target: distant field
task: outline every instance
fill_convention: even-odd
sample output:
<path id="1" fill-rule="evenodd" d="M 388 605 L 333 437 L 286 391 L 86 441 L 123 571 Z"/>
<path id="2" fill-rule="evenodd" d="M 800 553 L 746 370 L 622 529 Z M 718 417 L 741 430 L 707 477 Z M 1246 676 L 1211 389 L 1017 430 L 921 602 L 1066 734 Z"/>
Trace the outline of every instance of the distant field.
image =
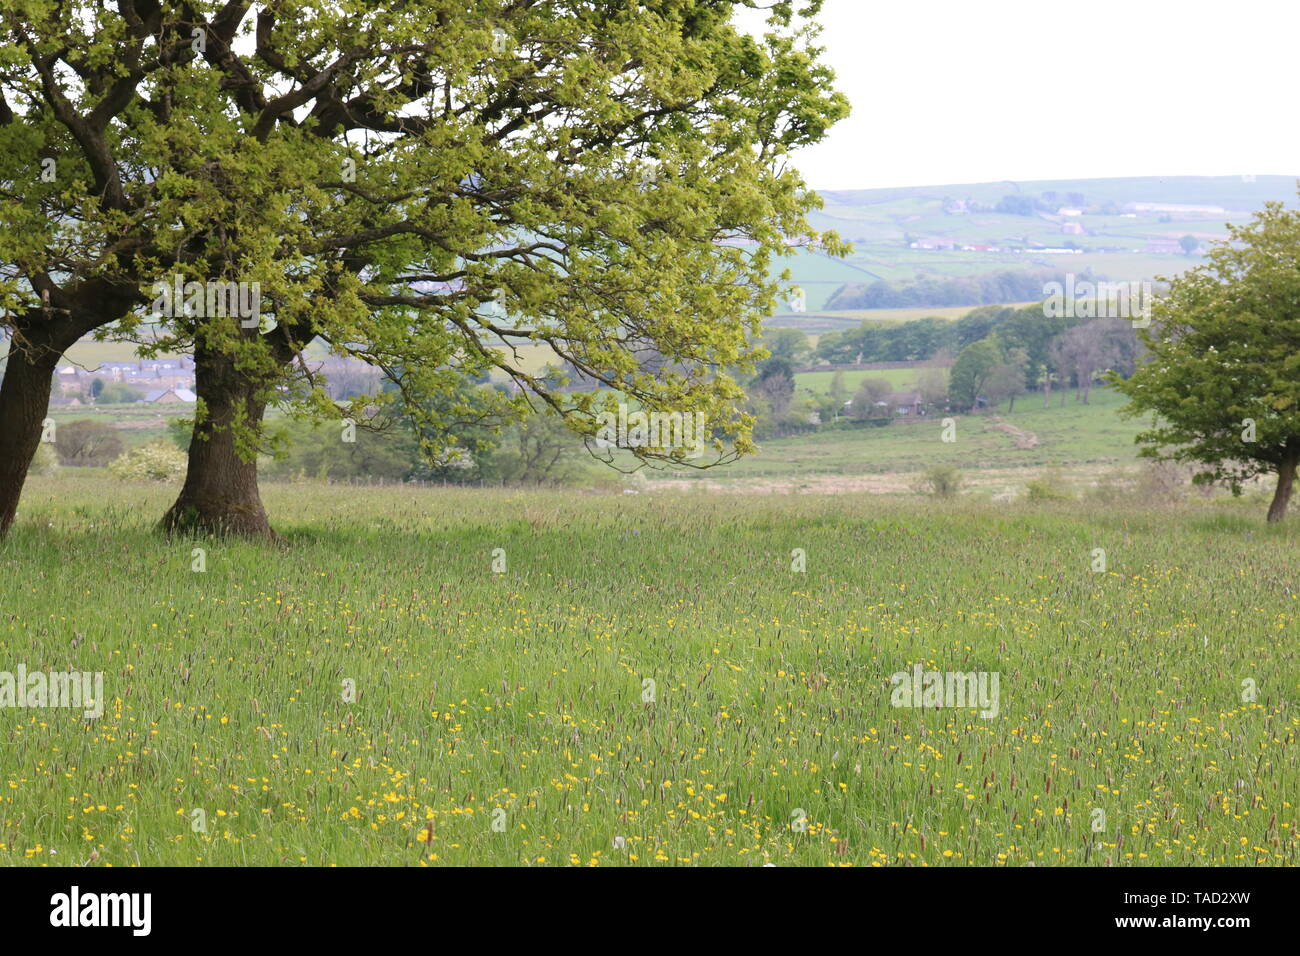
<path id="1" fill-rule="evenodd" d="M 916 369 L 888 369 L 884 370 L 842 370 L 843 381 L 851 396 L 865 378 L 882 378 L 890 382 L 895 391 L 905 391 L 913 388 L 918 373 Z M 831 371 L 799 372 L 795 377 L 796 388 L 801 389 L 806 388 L 819 395 L 829 395 L 832 382 L 837 372 Z"/>
<path id="2" fill-rule="evenodd" d="M 1083 271 L 1084 267 L 1092 269 L 1095 273 L 1112 280 L 1153 280 L 1160 276 L 1173 277 L 1203 261 L 1198 257 L 1137 255 L 1089 253 L 1083 255 L 1070 257 L 1072 262 L 1078 262 L 1075 271 Z"/>
<path id="3" fill-rule="evenodd" d="M 111 362 L 131 362 L 139 360 L 135 343 L 123 342 L 98 342 L 91 339 L 85 339 L 72 346 L 65 354 L 67 363 L 81 366 L 92 372 L 101 364 Z M 167 355 L 158 357 L 162 359 L 177 359 L 177 355 Z"/>
<path id="4" fill-rule="evenodd" d="M 806 295 L 806 313 L 792 313 L 783 301 L 767 324 L 816 332 L 833 331 L 864 320 L 900 321 L 932 315 L 956 318 L 972 307 L 872 310 L 866 314 L 825 311 L 825 303 L 843 284 L 914 279 L 919 276 L 968 276 L 1008 269 L 1047 268 L 1080 272 L 1088 270 L 1112 280 L 1137 280 L 1176 275 L 1200 261 L 1197 256 L 1147 254 L 1143 249 L 1148 238 L 1175 239 L 1189 233 L 1205 240 L 1225 237 L 1224 221 L 1241 221 L 1268 200 L 1296 202 L 1296 178 L 1287 176 L 1259 176 L 1250 181 L 1239 177 L 1148 177 L 1040 182 L 960 184 L 873 190 L 820 192 L 827 207 L 810 218 L 817 229 L 834 229 L 855 244 L 853 252 L 842 260 L 804 249 L 774 262 L 776 272 L 787 269 Z M 1226 215 L 1181 215 L 1164 223 L 1156 213 L 1130 219 L 1115 215 L 1086 215 L 1079 220 L 1092 235 L 1068 235 L 1061 233 L 1061 216 L 1017 216 L 983 212 L 965 215 L 944 214 L 944 199 L 969 199 L 990 205 L 1009 193 L 1037 195 L 1054 189 L 1064 206 L 1067 193 L 1081 192 L 1089 203 L 1138 201 L 1224 206 Z M 1049 245 L 1077 244 L 1087 251 L 1076 256 L 909 249 L 904 240 L 908 238 L 945 237 L 963 243 L 1002 244 L 1018 236 Z M 134 360 L 132 344 L 81 342 L 69 352 L 68 360 L 92 368 L 101 362 Z M 544 346 L 524 346 L 522 351 L 528 371 L 535 371 L 554 358 Z M 1096 248 L 1118 246 L 1129 251 L 1097 253 Z"/>
<path id="5" fill-rule="evenodd" d="M 1243 222 L 1267 201 L 1297 202 L 1296 179 L 1290 176 L 1258 176 L 1251 180 L 1241 177 L 1146 177 L 1042 182 L 957 184 L 892 189 L 820 191 L 826 207 L 810 216 L 814 228 L 835 230 L 855 247 L 840 269 L 800 257 L 792 265 L 795 280 L 817 285 L 809 288 L 809 310 L 820 311 L 833 281 L 909 280 L 922 276 L 965 276 L 1010 269 L 1049 267 L 1081 272 L 1087 269 L 1114 280 L 1137 280 L 1176 275 L 1200 260 L 1194 256 L 1149 254 L 1144 250 L 1148 239 L 1175 239 L 1189 233 L 1205 242 L 1226 238 L 1225 222 Z M 945 212 L 945 201 L 967 200 L 992 208 L 1006 195 L 1039 197 L 1050 191 L 1057 195 L 1048 207 L 1066 206 L 1071 192 L 1083 195 L 1086 215 L 1068 220 L 1083 225 L 1084 234 L 1063 233 L 1065 218 L 1055 214 L 1056 208 L 1024 216 L 987 211 Z M 1223 213 L 1138 213 L 1133 219 L 1117 213 L 1129 201 L 1222 207 Z M 909 240 L 926 238 L 1002 247 L 1003 252 L 910 249 Z M 1032 252 L 1014 253 L 1008 247 L 1026 243 L 1060 247 L 1072 243 L 1086 251 L 1078 256 L 1055 256 Z M 857 278 L 848 277 L 854 267 L 862 272 Z M 1119 248 L 1116 252 L 1095 251 L 1104 248 Z"/>
<path id="6" fill-rule="evenodd" d="M 115 362 L 131 362 L 139 360 L 134 343 L 118 342 L 99 342 L 87 339 L 76 344 L 65 353 L 67 364 L 76 364 L 93 373 L 102 363 Z M 529 373 L 539 372 L 547 363 L 559 364 L 557 358 L 549 346 L 542 344 L 525 344 L 517 347 L 516 351 L 522 368 Z M 329 356 L 323 346 L 313 342 L 308 351 L 308 357 L 315 360 L 323 360 Z M 177 355 L 162 355 L 161 359 L 177 359 Z M 503 373 L 496 374 L 504 380 Z"/>
<path id="7" fill-rule="evenodd" d="M 899 323 L 924 318 L 937 318 L 947 320 L 957 320 L 979 306 L 970 305 L 949 307 L 925 307 L 882 309 L 825 310 L 802 313 L 781 312 L 776 314 L 765 323 L 768 327 L 797 329 L 809 332 L 815 331 L 820 333 L 858 327 L 864 321 L 887 323 Z M 1032 303 L 1007 303 L 1012 309 Z"/>
<path id="8" fill-rule="evenodd" d="M 1054 394 L 1046 410 L 1038 393 L 1020 397 L 1012 414 L 1004 410 L 957 417 L 957 441 L 950 444 L 940 441 L 941 415 L 918 421 L 895 421 L 884 427 L 848 424 L 791 437 L 761 441 L 758 453 L 721 468 L 644 472 L 651 482 L 668 481 L 726 486 L 760 479 L 795 480 L 888 476 L 889 481 L 870 485 L 878 490 L 910 489 L 911 476 L 937 464 L 954 465 L 971 473 L 994 472 L 1004 490 L 1022 486 L 1034 470 L 1057 466 L 1087 483 L 1109 470 L 1131 469 L 1138 464 L 1133 438 L 1142 424 L 1123 420 L 1116 414 L 1124 399 L 1116 393 L 1101 388 L 1093 390 L 1091 405 L 1077 405 L 1072 392 Z M 113 423 L 128 448 L 168 436 L 167 421 L 192 415 L 192 406 L 121 405 L 109 406 L 54 407 L 50 415 L 59 423 L 85 418 Z M 885 378 L 897 392 L 914 388 L 916 368 L 879 370 L 844 370 L 844 382 L 850 396 L 867 377 Z M 834 371 L 799 372 L 795 386 L 821 396 L 828 394 Z M 1035 437 L 1036 447 L 1019 449 L 1013 433 L 993 426 L 1001 422 Z"/>
<path id="9" fill-rule="evenodd" d="M 104 363 L 122 363 L 139 361 L 140 357 L 137 353 L 138 346 L 132 342 L 106 341 L 97 341 L 92 338 L 87 338 L 78 342 L 65 352 L 65 364 L 77 365 L 88 371 L 93 372 Z M 313 342 L 306 350 L 307 356 L 312 359 L 323 359 L 327 357 L 327 351 L 318 343 Z M 174 353 L 164 353 L 157 356 L 157 360 L 176 360 L 182 356 Z"/>
<path id="10" fill-rule="evenodd" d="M 655 474 L 655 478 L 725 485 L 747 479 L 779 479 L 786 481 L 823 476 L 913 475 L 936 465 L 952 465 L 971 472 L 1063 468 L 1068 473 L 1093 476 L 1106 469 L 1131 468 L 1137 464 L 1137 449 L 1132 440 L 1142 423 L 1125 421 L 1115 414 L 1124 401 L 1117 393 L 1095 388 L 1088 406 L 1076 404 L 1073 392 L 1066 393 L 1063 407 L 1060 394 L 1053 395 L 1050 408 L 1043 409 L 1041 396 L 1028 395 L 1016 400 L 1015 411 L 956 416 L 956 442 L 941 441 L 941 415 L 918 421 L 896 421 L 885 426 L 855 425 L 761 442 L 759 452 L 723 468 L 694 472 Z M 1018 448 L 1014 433 L 995 427 L 1001 422 L 1034 436 L 1038 443 L 1032 448 Z"/>
<path id="11" fill-rule="evenodd" d="M 168 437 L 167 425 L 170 420 L 193 416 L 195 406 L 182 404 L 133 403 L 116 405 L 85 405 L 81 406 L 51 405 L 48 416 L 58 424 L 81 420 L 88 420 L 110 424 L 118 430 L 118 436 L 126 447 L 130 448 Z"/>

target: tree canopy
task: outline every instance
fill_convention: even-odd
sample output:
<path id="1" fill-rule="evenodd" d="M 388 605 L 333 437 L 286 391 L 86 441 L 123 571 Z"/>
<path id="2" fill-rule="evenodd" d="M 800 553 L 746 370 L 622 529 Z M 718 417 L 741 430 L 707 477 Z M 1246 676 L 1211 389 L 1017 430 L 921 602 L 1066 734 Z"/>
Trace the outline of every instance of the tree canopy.
<path id="1" fill-rule="evenodd" d="M 612 403 L 707 414 L 720 455 L 751 447 L 741 390 L 723 369 L 753 363 L 749 340 L 775 301 L 774 261 L 792 237 L 841 251 L 838 237 L 813 235 L 804 215 L 819 203 L 788 163 L 790 149 L 818 140 L 848 110 L 811 43 L 816 31 L 784 1 L 769 6 L 767 33 L 756 39 L 735 27 L 732 15 L 758 0 L 656 0 L 635 4 L 566 0 L 438 0 L 359 3 L 120 0 L 117 4 L 16 0 L 0 16 L 6 39 L 0 58 L 0 301 L 15 344 L 0 396 L 1 529 L 11 518 L 46 406 L 29 398 L 39 381 L 48 398 L 49 374 L 62 351 L 89 331 L 151 341 L 150 349 L 193 350 L 200 402 L 187 479 L 171 523 L 265 531 L 254 467 L 268 403 L 319 416 L 355 415 L 387 395 L 362 396 L 340 410 L 303 354 L 313 340 L 384 369 L 401 400 L 431 416 L 444 405 L 427 399 L 495 366 L 516 384 L 515 406 L 536 402 L 587 435 Z M 530 371 L 514 347 L 541 344 L 604 390 L 565 393 Z M 213 284 L 256 288 L 257 316 L 212 307 Z M 183 303 L 164 300 L 166 315 L 152 315 L 158 283 L 187 290 Z M 431 444 L 455 442 L 454 429 L 432 421 L 420 432 Z M 679 460 L 679 449 L 637 448 L 640 457 Z"/>
<path id="2" fill-rule="evenodd" d="M 1279 522 L 1285 515 L 1300 454 L 1300 246 L 1300 211 L 1269 202 L 1247 225 L 1229 226 L 1229 240 L 1210 249 L 1205 262 L 1174 279 L 1168 294 L 1155 302 L 1151 327 L 1137 331 L 1150 356 L 1127 381 L 1112 375 L 1113 385 L 1129 398 L 1128 415 L 1153 415 L 1153 425 L 1138 435 L 1145 456 L 1197 463 L 1199 482 L 1223 482 L 1240 494 L 1243 483 L 1265 473 L 1277 473 L 1277 486 L 1267 517 Z"/>

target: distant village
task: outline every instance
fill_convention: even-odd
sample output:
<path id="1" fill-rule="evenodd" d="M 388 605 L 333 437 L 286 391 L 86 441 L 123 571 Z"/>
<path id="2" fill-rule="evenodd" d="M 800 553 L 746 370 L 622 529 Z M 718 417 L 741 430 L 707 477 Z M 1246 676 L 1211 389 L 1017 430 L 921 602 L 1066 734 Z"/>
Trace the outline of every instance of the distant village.
<path id="1" fill-rule="evenodd" d="M 109 384 L 117 385 L 108 393 L 115 402 L 133 401 L 164 404 L 194 404 L 197 397 L 194 391 L 194 363 L 188 357 L 164 360 L 142 360 L 126 362 L 103 362 L 92 370 L 69 364 L 58 368 L 51 396 L 51 404 L 74 405 L 88 404 L 99 396 Z"/>
<path id="2" fill-rule="evenodd" d="M 1105 208 L 1066 205 L 1044 211 L 1040 208 L 1033 209 L 1033 214 L 1058 226 L 1061 234 L 1067 236 L 1104 235 L 1105 233 L 1086 228 L 1081 220 L 1092 213 L 1136 220 L 1139 216 L 1155 216 L 1164 222 L 1175 216 L 1181 219 L 1217 218 L 1231 214 L 1222 206 L 1147 202 L 1133 202 L 1114 209 L 1111 203 Z M 1022 239 L 1019 244 L 1004 246 L 988 243 L 965 243 L 955 239 L 939 236 L 910 239 L 906 244 L 913 249 L 1000 253 L 1002 252 L 1069 255 L 1082 254 L 1085 250 L 1071 242 L 1058 246 L 1049 246 Z M 1110 246 L 1091 246 L 1087 251 L 1098 253 L 1144 253 L 1148 255 L 1186 255 L 1191 251 L 1180 239 L 1158 236 L 1144 238 L 1141 248 L 1129 244 Z M 944 201 L 943 212 L 948 215 L 968 215 L 978 210 L 969 200 L 948 200 Z"/>
<path id="3" fill-rule="evenodd" d="M 59 367 L 51 391 L 51 404 L 64 406 L 145 403 L 164 405 L 192 405 L 196 402 L 194 361 L 189 355 L 162 359 L 141 359 L 133 361 L 101 362 L 89 368 L 69 363 Z M 341 400 L 370 393 L 379 386 L 380 372 L 357 360 L 332 358 L 312 363 L 313 371 L 320 374 L 331 397 Z"/>

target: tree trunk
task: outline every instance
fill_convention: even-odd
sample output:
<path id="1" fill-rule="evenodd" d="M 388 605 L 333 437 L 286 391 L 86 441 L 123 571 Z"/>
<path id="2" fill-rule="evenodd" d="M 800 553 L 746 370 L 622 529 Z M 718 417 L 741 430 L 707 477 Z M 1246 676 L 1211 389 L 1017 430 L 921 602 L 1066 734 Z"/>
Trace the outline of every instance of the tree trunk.
<path id="1" fill-rule="evenodd" d="M 196 424 L 189 448 L 186 479 L 178 498 L 162 519 L 161 528 L 169 533 L 201 533 L 262 538 L 275 537 L 259 495 L 255 453 L 249 461 L 241 454 L 233 426 L 255 427 L 261 422 L 266 404 L 263 391 L 256 379 L 237 371 L 231 358 L 196 342 L 195 351 L 196 390 L 205 410 L 202 420 Z"/>
<path id="2" fill-rule="evenodd" d="M 1286 514 L 1291 495 L 1298 464 L 1300 464 L 1300 456 L 1292 455 L 1278 465 L 1278 479 L 1274 496 L 1268 511 L 1267 517 L 1268 523 L 1274 523 L 1282 521 Z"/>
<path id="3" fill-rule="evenodd" d="M 61 352 L 45 347 L 17 349 L 12 346 L 0 386 L 0 538 L 4 535 L 13 523 L 29 467 L 41 440 L 44 421 L 48 412 L 52 380 Z"/>

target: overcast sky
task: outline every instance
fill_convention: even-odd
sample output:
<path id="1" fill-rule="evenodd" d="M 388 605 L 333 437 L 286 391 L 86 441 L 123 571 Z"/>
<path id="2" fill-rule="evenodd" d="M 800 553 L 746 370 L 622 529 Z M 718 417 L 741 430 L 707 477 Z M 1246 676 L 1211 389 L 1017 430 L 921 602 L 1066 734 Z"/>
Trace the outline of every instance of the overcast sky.
<path id="1" fill-rule="evenodd" d="M 796 163 L 814 189 L 862 188 L 995 181 L 1154 175 L 1300 174 L 1300 123 L 1295 110 L 1300 84 L 1300 5 L 1293 0 L 982 0 L 827 0 L 821 19 L 826 56 L 853 105 L 853 116 L 832 129 L 826 142 L 796 154 Z"/>

